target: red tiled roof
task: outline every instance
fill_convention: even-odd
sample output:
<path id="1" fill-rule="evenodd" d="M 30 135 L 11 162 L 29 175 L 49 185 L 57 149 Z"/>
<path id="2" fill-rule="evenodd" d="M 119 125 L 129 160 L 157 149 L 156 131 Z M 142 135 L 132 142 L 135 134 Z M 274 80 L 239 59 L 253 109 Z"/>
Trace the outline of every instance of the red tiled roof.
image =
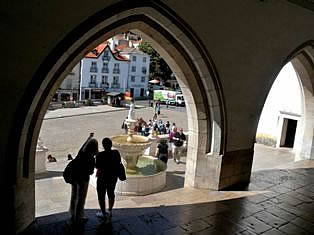
<path id="1" fill-rule="evenodd" d="M 128 48 L 128 45 L 117 45 L 115 48 L 115 50 L 120 51 L 125 50 L 123 49 Z"/>
<path id="2" fill-rule="evenodd" d="M 119 54 L 114 54 L 114 55 L 116 59 L 121 60 L 128 61 L 128 58 L 125 57 Z"/>
<path id="3" fill-rule="evenodd" d="M 105 43 L 103 43 L 99 45 L 90 52 L 85 55 L 86 58 L 98 58 L 99 56 L 104 50 L 107 46 L 107 44 Z"/>
<path id="4" fill-rule="evenodd" d="M 118 51 L 112 52 L 110 48 L 107 43 L 103 43 L 99 45 L 90 52 L 86 54 L 85 58 L 98 58 L 105 49 L 107 46 L 115 58 L 117 60 L 124 61 L 128 61 L 128 58 L 124 57 L 125 56 L 120 55 Z"/>

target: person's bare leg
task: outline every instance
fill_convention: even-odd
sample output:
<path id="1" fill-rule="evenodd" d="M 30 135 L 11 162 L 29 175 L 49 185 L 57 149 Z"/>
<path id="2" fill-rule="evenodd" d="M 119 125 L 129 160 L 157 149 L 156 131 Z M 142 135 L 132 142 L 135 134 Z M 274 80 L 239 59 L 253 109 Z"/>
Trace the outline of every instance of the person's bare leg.
<path id="1" fill-rule="evenodd" d="M 113 198 L 109 199 L 109 217 L 112 217 L 112 210 L 114 205 L 115 199 L 116 198 Z"/>
<path id="2" fill-rule="evenodd" d="M 88 221 L 87 220 L 87 217 L 85 217 L 84 212 L 84 208 L 87 195 L 89 183 L 89 181 L 85 182 L 80 182 L 78 185 L 78 196 L 76 208 L 76 220 L 80 220 L 84 222 Z"/>
<path id="3" fill-rule="evenodd" d="M 71 187 L 71 198 L 69 211 L 71 214 L 71 218 L 74 223 L 76 219 L 76 208 L 78 193 L 78 188 L 77 184 L 72 184 Z"/>
<path id="4" fill-rule="evenodd" d="M 106 216 L 106 207 L 105 198 L 104 200 L 100 200 L 98 201 L 99 203 L 100 208 L 104 217 Z"/>

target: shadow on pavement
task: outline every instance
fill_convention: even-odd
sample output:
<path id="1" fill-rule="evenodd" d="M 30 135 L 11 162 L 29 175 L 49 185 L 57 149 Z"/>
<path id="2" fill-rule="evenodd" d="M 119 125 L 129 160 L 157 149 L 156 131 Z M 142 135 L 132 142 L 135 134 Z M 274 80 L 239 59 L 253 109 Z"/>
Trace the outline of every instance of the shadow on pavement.
<path id="1" fill-rule="evenodd" d="M 59 213 L 36 218 L 35 222 L 21 235 L 38 234 L 136 234 L 188 234 L 192 233 L 203 234 L 296 234 L 313 234 L 314 198 L 314 168 L 300 168 L 299 169 L 269 170 L 254 172 L 251 177 L 251 182 L 248 188 L 249 192 L 241 191 L 230 192 L 226 191 L 208 191 L 208 194 L 196 194 L 201 192 L 195 189 L 195 194 L 184 195 L 180 192 L 175 196 L 181 203 L 167 206 L 163 205 L 139 208 L 119 208 L 113 210 L 113 220 L 103 223 L 95 214 L 99 209 L 87 209 L 85 214 L 89 219 L 87 223 L 77 226 L 73 226 L 68 213 Z M 184 172 L 169 172 L 168 177 L 182 177 L 176 175 Z M 201 202 L 197 200 L 202 196 Z"/>

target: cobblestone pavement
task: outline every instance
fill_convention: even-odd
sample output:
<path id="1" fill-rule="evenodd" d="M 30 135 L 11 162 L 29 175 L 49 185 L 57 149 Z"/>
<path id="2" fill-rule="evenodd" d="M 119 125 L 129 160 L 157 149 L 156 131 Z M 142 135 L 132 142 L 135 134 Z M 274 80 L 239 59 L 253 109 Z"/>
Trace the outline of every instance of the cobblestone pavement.
<path id="1" fill-rule="evenodd" d="M 169 158 L 167 173 L 167 186 L 163 191 L 151 195 L 134 197 L 123 197 L 117 195 L 117 199 L 112 220 L 105 223 L 98 219 L 94 214 L 99 211 L 95 188 L 90 185 L 86 206 L 86 214 L 89 219 L 86 224 L 77 226 L 71 224 L 67 210 L 70 198 L 70 186 L 64 183 L 61 175 L 67 160 L 62 159 L 55 163 L 48 164 L 48 173 L 38 176 L 36 183 L 36 222 L 23 234 L 292 234 L 296 235 L 303 234 L 314 234 L 314 202 L 314 161 L 292 162 L 293 154 L 288 150 L 276 150 L 259 145 L 255 145 L 254 171 L 249 186 L 245 188 L 237 188 L 221 191 L 212 191 L 183 187 L 184 181 L 185 158 L 181 159 L 184 163 L 177 165 Z M 275 164 L 269 162 L 271 159 Z"/>

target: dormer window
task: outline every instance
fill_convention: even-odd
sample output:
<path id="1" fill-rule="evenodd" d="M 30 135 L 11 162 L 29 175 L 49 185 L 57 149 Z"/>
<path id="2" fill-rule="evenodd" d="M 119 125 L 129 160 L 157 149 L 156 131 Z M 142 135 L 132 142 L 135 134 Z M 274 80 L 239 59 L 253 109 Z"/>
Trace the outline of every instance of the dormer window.
<path id="1" fill-rule="evenodd" d="M 111 57 L 110 58 L 109 51 L 107 50 L 105 50 L 103 55 L 102 58 L 103 61 L 110 61 Z"/>

